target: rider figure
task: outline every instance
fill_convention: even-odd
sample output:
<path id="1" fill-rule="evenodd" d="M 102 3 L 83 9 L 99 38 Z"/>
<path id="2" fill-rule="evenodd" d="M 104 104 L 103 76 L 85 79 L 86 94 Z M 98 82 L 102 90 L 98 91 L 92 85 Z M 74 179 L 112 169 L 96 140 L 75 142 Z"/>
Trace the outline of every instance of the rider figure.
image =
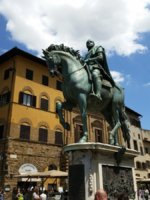
<path id="1" fill-rule="evenodd" d="M 102 98 L 101 95 L 102 83 L 102 78 L 104 78 L 104 77 L 111 82 L 113 86 L 115 85 L 114 81 L 111 75 L 107 64 L 105 52 L 104 48 L 101 46 L 95 46 L 95 45 L 94 41 L 90 40 L 89 39 L 86 43 L 86 44 L 88 51 L 88 52 L 85 57 L 85 61 L 87 64 L 90 72 L 92 76 L 92 80 L 94 87 L 94 93 L 90 94 L 96 96 L 101 102 Z"/>

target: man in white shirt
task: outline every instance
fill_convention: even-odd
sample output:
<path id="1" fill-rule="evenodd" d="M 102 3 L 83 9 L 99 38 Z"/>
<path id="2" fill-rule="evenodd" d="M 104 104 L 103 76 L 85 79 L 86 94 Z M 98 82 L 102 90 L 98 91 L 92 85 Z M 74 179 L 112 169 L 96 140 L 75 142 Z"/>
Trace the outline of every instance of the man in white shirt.
<path id="1" fill-rule="evenodd" d="M 40 196 L 41 200 L 46 200 L 47 198 L 47 194 L 46 196 L 45 191 L 43 191 Z"/>

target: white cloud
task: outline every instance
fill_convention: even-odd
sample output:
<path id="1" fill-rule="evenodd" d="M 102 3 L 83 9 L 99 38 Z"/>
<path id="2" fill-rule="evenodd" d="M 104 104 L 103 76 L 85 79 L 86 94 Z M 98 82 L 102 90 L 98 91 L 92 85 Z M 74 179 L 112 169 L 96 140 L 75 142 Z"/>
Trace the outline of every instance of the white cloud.
<path id="1" fill-rule="evenodd" d="M 9 50 L 0 48 L 0 55 L 3 54 Z"/>
<path id="2" fill-rule="evenodd" d="M 120 83 L 124 82 L 125 79 L 122 73 L 115 71 L 110 71 L 113 78 L 116 83 Z"/>
<path id="3" fill-rule="evenodd" d="M 11 32 L 12 39 L 25 44 L 27 48 L 41 52 L 41 48 L 45 48 L 52 43 L 63 43 L 66 45 L 82 50 L 85 48 L 85 43 L 87 39 L 91 38 L 95 40 L 96 44 L 100 44 L 104 46 L 107 51 L 114 51 L 120 55 L 129 55 L 136 52 L 142 52 L 146 50 L 146 46 L 141 43 L 139 33 L 150 32 L 150 11 L 147 7 L 150 2 L 150 0 L 107 0 L 103 1 L 95 0 L 78 0 L 74 1 L 66 0 L 27 0 L 23 1 L 19 0 L 0 0 L 0 12 L 7 20 L 7 31 Z"/>
<path id="4" fill-rule="evenodd" d="M 146 87 L 150 87 L 150 82 L 146 83 L 143 85 Z"/>

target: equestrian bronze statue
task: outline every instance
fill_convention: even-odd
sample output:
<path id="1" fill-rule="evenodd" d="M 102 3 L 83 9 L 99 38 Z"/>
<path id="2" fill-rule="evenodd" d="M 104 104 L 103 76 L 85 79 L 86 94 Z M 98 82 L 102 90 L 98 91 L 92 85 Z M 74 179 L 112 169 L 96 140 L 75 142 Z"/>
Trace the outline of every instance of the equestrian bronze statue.
<path id="1" fill-rule="evenodd" d="M 52 44 L 45 50 L 43 50 L 44 57 L 46 61 L 50 75 L 53 77 L 57 76 L 62 79 L 62 89 L 65 100 L 65 102 L 57 102 L 56 109 L 59 116 L 60 122 L 64 128 L 69 130 L 69 124 L 65 122 L 62 111 L 65 109 L 71 111 L 74 107 L 78 106 L 80 111 L 83 125 L 83 135 L 79 141 L 80 143 L 87 142 L 88 140 L 87 115 L 87 111 L 91 112 L 102 113 L 109 124 L 111 128 L 109 135 L 109 143 L 113 145 L 117 145 L 118 143 L 117 138 L 118 130 L 121 126 L 121 128 L 125 142 L 129 143 L 130 137 L 129 122 L 127 116 L 125 112 L 124 97 L 124 90 L 120 86 L 115 83 L 110 74 L 106 65 L 106 60 L 105 53 L 103 48 L 98 49 L 98 53 L 94 44 L 91 48 L 87 49 L 94 54 L 94 50 L 92 51 L 93 47 L 95 48 L 95 56 L 87 54 L 85 60 L 80 56 L 79 51 L 76 51 L 72 48 L 68 47 L 63 44 L 57 45 Z M 92 74 L 95 69 L 96 71 L 96 77 L 93 78 L 93 74 Z M 100 83 L 100 85 L 96 84 Z"/>

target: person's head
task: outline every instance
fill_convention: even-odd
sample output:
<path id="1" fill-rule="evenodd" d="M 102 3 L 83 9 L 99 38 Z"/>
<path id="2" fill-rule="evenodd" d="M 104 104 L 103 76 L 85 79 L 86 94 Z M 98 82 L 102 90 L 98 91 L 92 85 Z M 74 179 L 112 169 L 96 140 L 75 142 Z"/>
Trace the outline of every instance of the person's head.
<path id="1" fill-rule="evenodd" d="M 105 190 L 101 189 L 99 189 L 95 194 L 95 199 L 93 200 L 107 200 L 107 194 Z"/>
<path id="2" fill-rule="evenodd" d="M 123 193 L 119 195 L 118 200 L 129 200 L 129 198 L 127 194 L 125 193 Z"/>
<path id="3" fill-rule="evenodd" d="M 90 40 L 87 40 L 86 45 L 89 51 L 95 44 L 94 41 Z"/>
<path id="4" fill-rule="evenodd" d="M 39 193 L 39 188 L 36 186 L 35 185 L 34 192 Z"/>

